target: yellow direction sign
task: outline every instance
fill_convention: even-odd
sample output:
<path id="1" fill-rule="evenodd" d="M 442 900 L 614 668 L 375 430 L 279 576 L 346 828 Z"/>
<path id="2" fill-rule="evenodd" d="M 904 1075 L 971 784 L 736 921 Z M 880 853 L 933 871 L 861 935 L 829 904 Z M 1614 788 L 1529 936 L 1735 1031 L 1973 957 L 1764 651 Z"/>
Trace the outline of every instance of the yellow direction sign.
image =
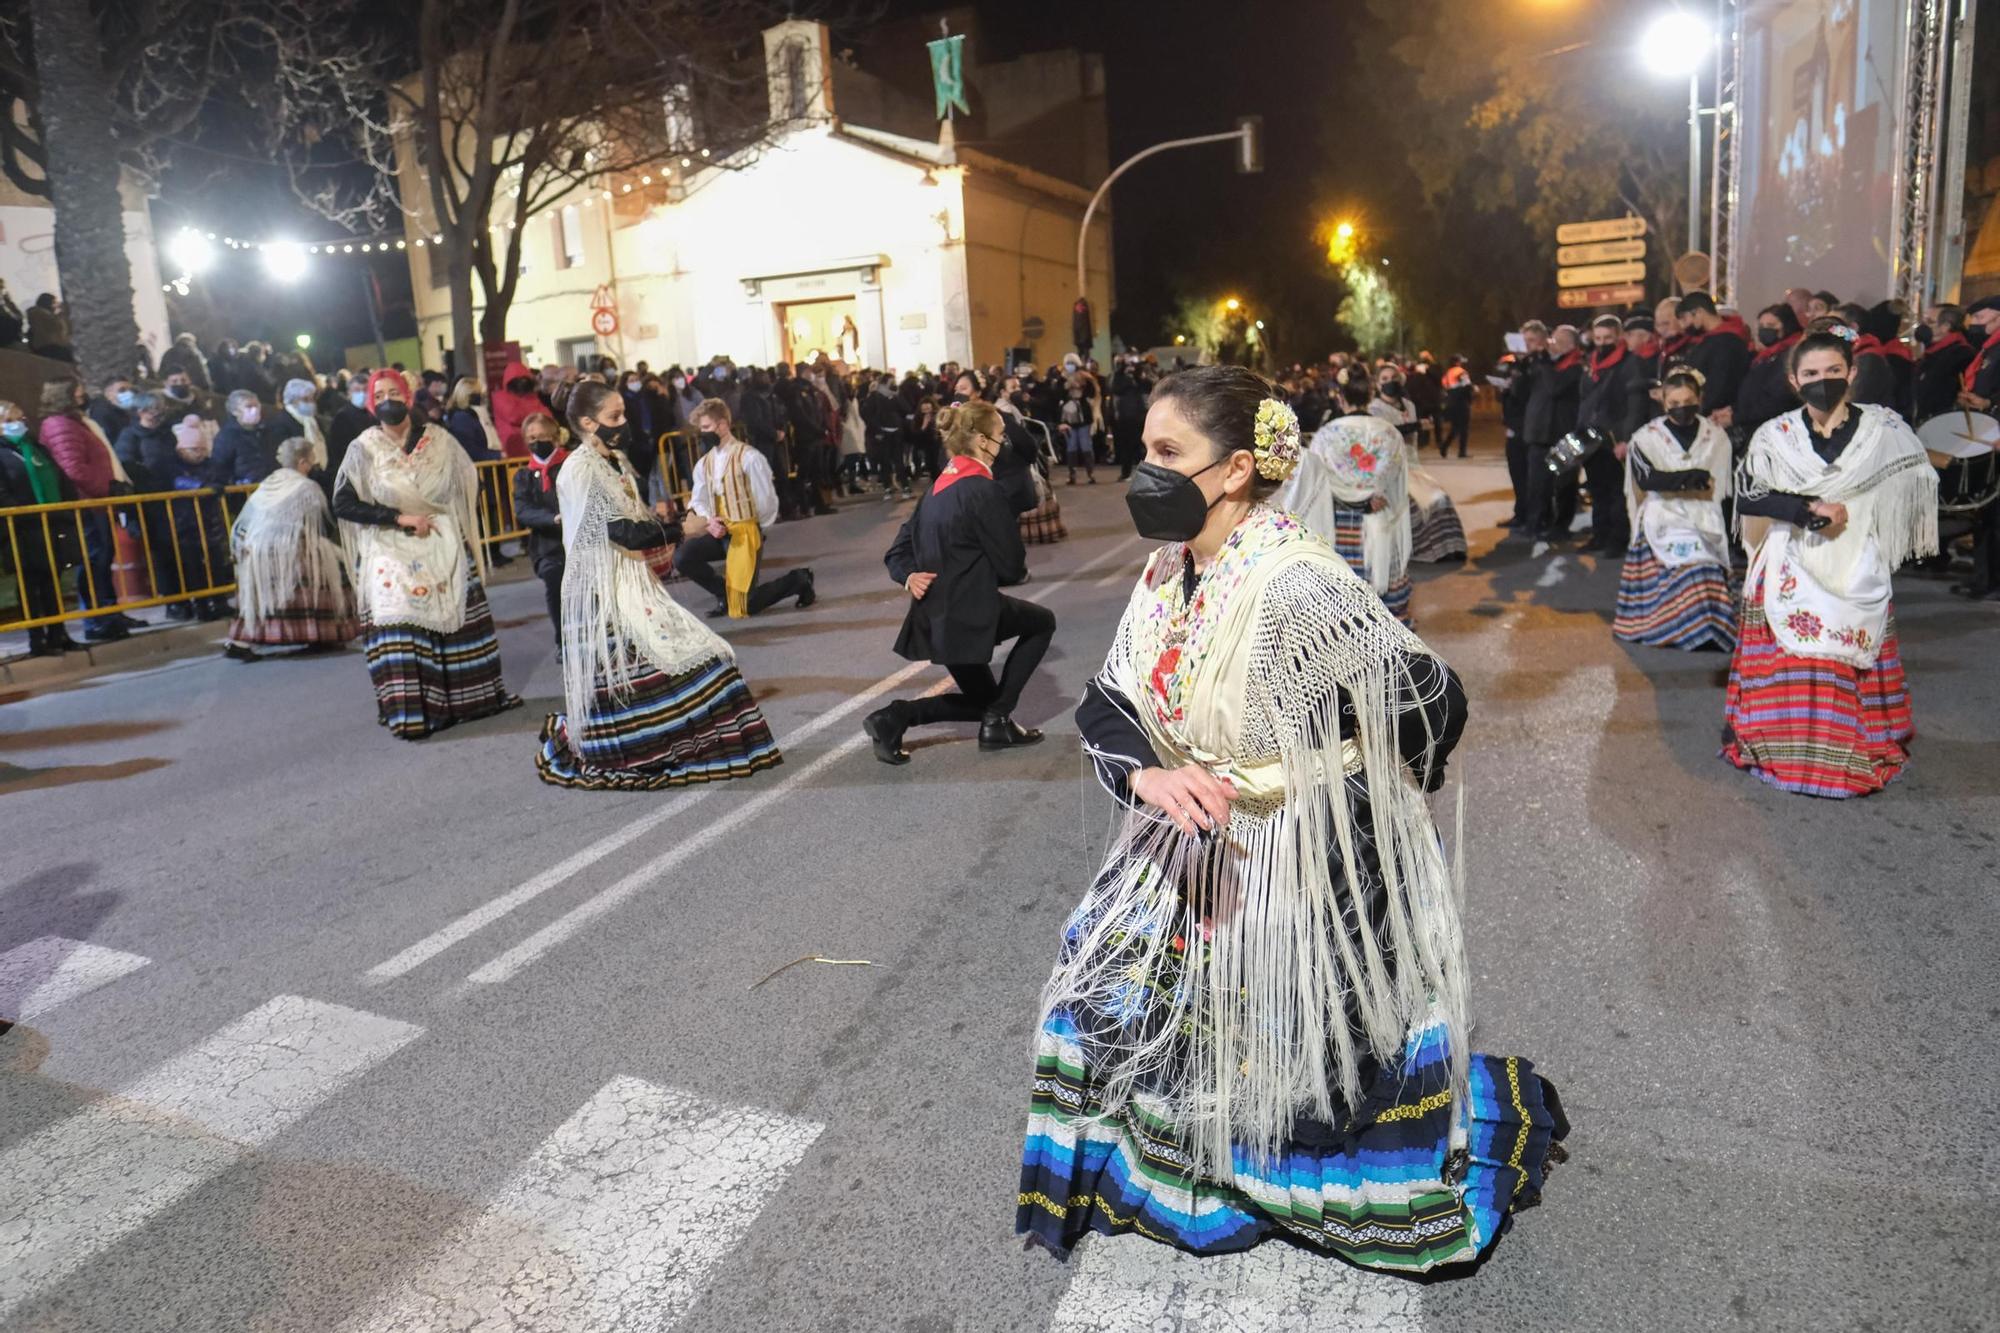
<path id="1" fill-rule="evenodd" d="M 1642 238 L 1609 242 L 1560 246 L 1557 251 L 1557 263 L 1562 266 L 1591 264 L 1645 259 L 1648 244 Z"/>
<path id="2" fill-rule="evenodd" d="M 1645 278 L 1646 268 L 1644 262 L 1633 261 L 1560 268 L 1557 274 L 1558 287 L 1563 289 L 1642 282 Z"/>
<path id="3" fill-rule="evenodd" d="M 1645 288 L 1639 284 L 1568 289 L 1558 293 L 1557 305 L 1561 308 L 1567 309 L 1638 304 L 1644 300 Z"/>
<path id="4" fill-rule="evenodd" d="M 1557 244 L 1563 246 L 1632 239 L 1645 236 L 1648 228 L 1644 219 L 1635 216 L 1565 224 L 1558 226 L 1556 236 Z"/>

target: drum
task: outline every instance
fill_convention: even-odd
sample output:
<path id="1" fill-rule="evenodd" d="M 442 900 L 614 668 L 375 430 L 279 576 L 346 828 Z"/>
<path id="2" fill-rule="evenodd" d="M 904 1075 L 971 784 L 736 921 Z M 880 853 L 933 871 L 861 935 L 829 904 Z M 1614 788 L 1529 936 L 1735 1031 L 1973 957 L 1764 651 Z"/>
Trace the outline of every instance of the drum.
<path id="1" fill-rule="evenodd" d="M 2000 498 L 2000 421 L 1988 414 L 1960 410 L 1936 415 L 1917 426 L 1917 433 L 1939 473 L 1939 510 L 1946 515 L 1971 513 Z"/>
<path id="2" fill-rule="evenodd" d="M 1566 477 L 1581 468 L 1586 460 L 1611 444 L 1609 436 L 1602 430 L 1592 427 L 1566 434 L 1550 449 L 1546 463 L 1548 470 L 1558 478 Z"/>

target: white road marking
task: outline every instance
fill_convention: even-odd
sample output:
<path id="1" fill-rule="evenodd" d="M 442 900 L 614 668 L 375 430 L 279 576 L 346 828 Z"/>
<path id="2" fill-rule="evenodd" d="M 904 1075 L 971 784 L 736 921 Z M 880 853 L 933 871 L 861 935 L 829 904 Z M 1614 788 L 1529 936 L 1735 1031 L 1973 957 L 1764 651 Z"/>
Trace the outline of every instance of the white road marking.
<path id="1" fill-rule="evenodd" d="M 626 1076 L 612 1080 L 540 1146 L 520 1171 L 476 1218 L 457 1228 L 432 1259 L 393 1287 L 367 1314 L 345 1326 L 350 1333 L 409 1333 L 414 1330 L 476 1329 L 481 1333 L 569 1333 L 576 1330 L 670 1330 L 695 1308 L 711 1270 L 734 1248 L 824 1127 L 750 1108 L 723 1106 Z"/>
<path id="2" fill-rule="evenodd" d="M 342 1087 L 420 1035 L 420 1026 L 287 994 L 267 1003 L 157 1067 L 129 1087 L 31 1136 L 0 1156 L 0 1320 L 39 1291 L 64 1277 L 242 1158 L 245 1149 L 266 1143 Z"/>
<path id="3" fill-rule="evenodd" d="M 654 884 L 671 866 L 678 865 L 832 766 L 869 743 L 865 734 L 859 732 L 731 810 L 622 879 L 584 900 L 571 910 L 469 974 L 465 982 L 484 985 L 506 981 L 592 921 Z M 870 701 L 931 664 L 915 662 L 809 724 L 814 731 Z M 1123 546 L 1112 548 L 1071 573 L 1070 579 L 1119 554 Z M 1022 599 L 1037 603 L 1060 585 L 1054 581 L 1035 588 Z M 793 740 L 807 733 L 805 728 L 792 736 Z"/>
<path id="4" fill-rule="evenodd" d="M 1078 1246 L 1075 1274 L 1048 1327 L 1050 1333 L 1294 1333 L 1302 1329 L 1340 1330 L 1344 1333 L 1421 1333 L 1420 1289 L 1408 1280 L 1365 1270 L 1279 1242 L 1268 1242 L 1243 1253 L 1200 1258 L 1143 1238 L 1091 1236 Z"/>
<path id="5" fill-rule="evenodd" d="M 149 958 L 63 937 L 50 935 L 36 938 L 0 954 L 0 1019 L 25 1021 L 147 966 Z"/>

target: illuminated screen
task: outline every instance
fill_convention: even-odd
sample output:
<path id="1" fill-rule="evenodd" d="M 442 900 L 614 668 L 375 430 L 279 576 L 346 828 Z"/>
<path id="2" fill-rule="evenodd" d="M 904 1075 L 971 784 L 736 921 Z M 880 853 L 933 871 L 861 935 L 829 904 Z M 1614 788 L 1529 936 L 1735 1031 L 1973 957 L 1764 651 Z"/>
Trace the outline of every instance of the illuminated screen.
<path id="1" fill-rule="evenodd" d="M 1737 221 L 1738 273 L 1736 296 L 1746 312 L 1776 302 L 1788 287 L 1803 286 L 1869 305 L 1887 297 L 1891 274 L 1890 235 L 1900 123 L 1901 40 L 1907 0 L 1764 0 L 1744 7 L 1740 126 L 1742 152 Z"/>

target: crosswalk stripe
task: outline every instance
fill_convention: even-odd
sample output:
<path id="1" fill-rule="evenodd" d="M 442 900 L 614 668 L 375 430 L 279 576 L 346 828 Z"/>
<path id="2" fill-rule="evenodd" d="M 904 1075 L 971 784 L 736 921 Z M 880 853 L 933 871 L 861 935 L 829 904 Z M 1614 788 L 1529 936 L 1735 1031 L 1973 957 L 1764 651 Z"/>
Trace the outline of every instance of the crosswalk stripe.
<path id="1" fill-rule="evenodd" d="M 47 934 L 0 953 L 0 1018 L 24 1022 L 148 965 L 148 958 L 64 937 Z"/>
<path id="2" fill-rule="evenodd" d="M 1284 1243 L 1270 1242 L 1237 1254 L 1201 1258 L 1140 1237 L 1093 1237 L 1078 1246 L 1075 1274 L 1048 1327 L 1049 1333 L 1285 1333 L 1301 1329 L 1353 1330 L 1357 1333 L 1422 1333 L 1419 1287 L 1405 1279 L 1368 1271 Z"/>
<path id="3" fill-rule="evenodd" d="M 480 1215 L 458 1228 L 434 1258 L 346 1328 L 347 1333 L 409 1333 L 414 1330 L 478 1329 L 482 1333 L 560 1333 L 588 1329 L 670 1329 L 694 1309 L 710 1271 L 738 1242 L 824 1126 L 751 1108 L 720 1105 L 629 1076 L 611 1080 L 548 1138 Z"/>
<path id="4" fill-rule="evenodd" d="M 20 1142 L 0 1157 L 0 1319 L 241 1159 L 246 1149 L 268 1142 L 346 1084 L 422 1034 L 420 1026 L 292 995 L 280 995 L 156 1067 L 132 1085 Z"/>

